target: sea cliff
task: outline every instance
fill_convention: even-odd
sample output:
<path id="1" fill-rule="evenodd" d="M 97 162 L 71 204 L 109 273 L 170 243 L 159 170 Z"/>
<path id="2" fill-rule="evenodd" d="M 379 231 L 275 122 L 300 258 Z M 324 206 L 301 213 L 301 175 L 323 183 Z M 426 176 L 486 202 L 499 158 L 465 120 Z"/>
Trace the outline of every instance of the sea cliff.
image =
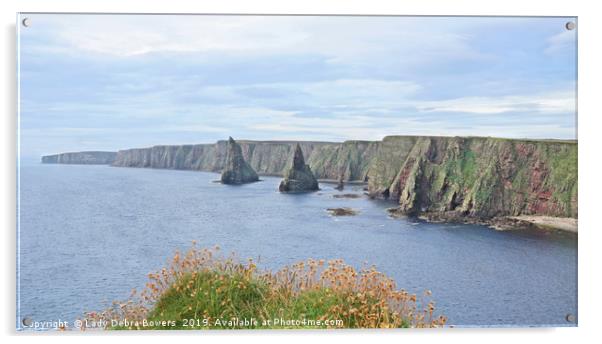
<path id="1" fill-rule="evenodd" d="M 453 220 L 461 218 L 488 219 L 501 216 L 538 215 L 576 218 L 578 214 L 577 197 L 577 143 L 573 141 L 540 141 L 471 137 L 387 137 L 382 144 L 368 174 L 369 191 L 372 196 L 397 200 L 399 205 L 396 211 L 403 214 L 422 215 L 430 219 Z"/>
<path id="2" fill-rule="evenodd" d="M 571 218 L 577 218 L 577 142 L 554 140 L 523 140 L 477 137 L 388 136 L 381 141 L 311 142 L 298 142 L 307 162 L 317 179 L 367 182 L 367 192 L 370 197 L 391 200 L 398 203 L 391 213 L 423 216 L 431 220 L 454 221 L 472 220 L 477 221 L 509 216 L 536 215 Z M 219 141 L 214 144 L 167 146 L 120 150 L 111 162 L 112 166 L 181 169 L 220 172 L 226 162 L 227 141 Z M 278 141 L 251 141 L 239 140 L 245 161 L 259 174 L 282 176 L 291 162 L 296 142 Z"/>
<path id="3" fill-rule="evenodd" d="M 85 151 L 83 152 L 75 152 L 63 153 L 51 155 L 43 156 L 41 160 L 43 164 L 44 163 L 50 164 L 54 163 L 59 164 L 110 164 L 114 161 L 117 154 L 116 152 L 100 151 Z"/>

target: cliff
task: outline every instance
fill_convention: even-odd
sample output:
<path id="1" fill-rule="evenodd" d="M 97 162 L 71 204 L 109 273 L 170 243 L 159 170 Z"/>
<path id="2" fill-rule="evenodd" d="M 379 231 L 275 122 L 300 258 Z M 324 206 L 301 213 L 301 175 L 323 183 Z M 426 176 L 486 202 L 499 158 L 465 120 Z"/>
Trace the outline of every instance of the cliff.
<path id="1" fill-rule="evenodd" d="M 578 214 L 577 199 L 577 142 L 554 140 L 520 140 L 478 137 L 389 136 L 380 141 L 347 141 L 342 143 L 322 142 L 300 142 L 300 148 L 316 178 L 337 181 L 368 181 L 368 192 L 371 197 L 392 200 L 399 204 L 395 211 L 401 214 L 424 215 L 433 219 L 452 220 L 459 218 L 485 219 L 502 216 L 537 215 L 577 218 Z M 163 146 L 118 151 L 112 166 L 184 169 L 219 172 L 225 167 L 227 141 L 219 141 L 214 144 Z M 245 161 L 259 174 L 283 176 L 291 163 L 296 142 L 278 141 L 238 141 Z"/>
<path id="2" fill-rule="evenodd" d="M 53 164 L 51 163 L 66 164 L 110 164 L 114 161 L 117 154 L 116 152 L 98 151 L 85 151 L 83 152 L 78 152 L 64 153 L 52 155 L 43 156 L 41 159 L 42 163 Z"/>
<path id="3" fill-rule="evenodd" d="M 112 165 L 122 167 L 135 167 L 181 169 L 219 172 L 225 167 L 227 151 L 227 141 L 219 141 L 214 144 L 206 144 L 167 146 L 157 146 L 146 148 L 127 149 L 119 151 Z M 339 180 L 342 175 L 345 181 L 365 181 L 371 161 L 380 146 L 380 142 L 357 141 L 347 141 L 343 143 L 321 142 L 306 142 L 298 142 L 307 162 L 317 178 Z M 238 140 L 245 160 L 258 174 L 265 175 L 283 176 L 287 168 L 291 163 L 296 142 L 288 141 L 256 141 Z"/>
<path id="4" fill-rule="evenodd" d="M 221 172 L 226 164 L 228 141 L 219 141 L 214 144 L 206 144 L 167 146 L 157 146 L 145 148 L 120 150 L 117 154 L 116 158 L 112 165 L 122 167 L 139 167 L 177 169 L 195 170 L 215 172 Z M 296 142 L 288 141 L 256 141 L 238 140 L 237 142 L 241 148 L 244 159 L 258 174 L 282 176 L 287 168 L 291 163 Z M 340 173 L 338 169 L 343 162 L 335 155 L 340 149 L 341 143 L 315 142 L 299 142 L 300 146 L 310 166 L 318 166 L 320 172 L 315 174 L 319 178 L 337 178 Z"/>
<path id="5" fill-rule="evenodd" d="M 397 200 L 399 204 L 397 211 L 404 214 L 425 215 L 446 220 L 467 217 L 486 219 L 500 216 L 533 214 L 576 218 L 578 214 L 577 201 L 577 143 L 572 141 L 540 141 L 471 137 L 387 137 L 378 151 L 369 173 L 369 191 L 372 196 Z"/>

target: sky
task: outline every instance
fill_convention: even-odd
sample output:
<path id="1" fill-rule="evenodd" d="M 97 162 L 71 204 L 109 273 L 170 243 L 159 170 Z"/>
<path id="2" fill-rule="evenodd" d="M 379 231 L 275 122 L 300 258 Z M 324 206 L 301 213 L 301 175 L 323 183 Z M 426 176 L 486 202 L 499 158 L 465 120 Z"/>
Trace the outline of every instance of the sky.
<path id="1" fill-rule="evenodd" d="M 495 137 L 576 139 L 576 30 L 567 30 L 564 25 L 575 18 L 427 17 L 136 15 L 99 15 L 29 14 L 29 27 L 19 26 L 20 134 L 22 158 L 69 151 L 112 150 L 167 144 L 211 143 L 232 136 L 237 139 L 342 141 L 347 140 L 379 140 L 388 135 L 491 136 Z"/>

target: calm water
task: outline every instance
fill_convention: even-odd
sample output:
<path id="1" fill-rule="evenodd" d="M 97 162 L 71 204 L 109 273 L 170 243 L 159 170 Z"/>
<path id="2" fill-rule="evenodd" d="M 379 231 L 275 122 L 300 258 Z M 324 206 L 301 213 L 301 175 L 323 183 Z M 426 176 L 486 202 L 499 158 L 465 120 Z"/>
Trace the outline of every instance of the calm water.
<path id="1" fill-rule="evenodd" d="M 18 319 L 27 316 L 35 320 L 72 320 L 87 310 L 101 310 L 113 300 L 127 298 L 132 288 L 142 289 L 146 281 L 146 274 L 161 268 L 177 249 L 187 249 L 193 239 L 201 246 L 220 245 L 225 252 L 235 251 L 242 257 L 259 257 L 263 267 L 274 268 L 308 258 L 341 258 L 357 267 L 368 262 L 395 279 L 399 287 L 419 294 L 426 289 L 432 290 L 437 310 L 448 316 L 450 324 L 462 326 L 481 325 L 571 325 L 564 319 L 568 313 L 576 315 L 577 240 L 574 236 L 535 232 L 500 232 L 477 225 L 432 224 L 414 220 L 388 218 L 385 210 L 391 203 L 363 199 L 336 199 L 333 185 L 321 184 L 323 191 L 301 195 L 287 195 L 276 192 L 280 178 L 263 177 L 263 181 L 242 186 L 227 186 L 212 182 L 219 175 L 201 172 L 70 165 L 44 165 L 35 163 L 22 165 L 20 197 L 20 302 Z M 360 215 L 353 217 L 330 217 L 325 208 L 344 206 L 359 209 Z M 358 187 L 343 191 L 362 193 Z"/>

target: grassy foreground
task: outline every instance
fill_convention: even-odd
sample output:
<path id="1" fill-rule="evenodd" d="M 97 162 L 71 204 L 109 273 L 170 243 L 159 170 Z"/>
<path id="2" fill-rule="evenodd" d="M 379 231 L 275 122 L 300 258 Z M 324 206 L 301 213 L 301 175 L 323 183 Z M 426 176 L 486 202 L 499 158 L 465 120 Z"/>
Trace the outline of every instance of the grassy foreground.
<path id="1" fill-rule="evenodd" d="M 124 302 L 114 302 L 112 307 L 100 313 L 92 312 L 86 314 L 85 323 L 108 329 L 237 329 L 264 328 L 290 329 L 309 328 L 382 328 L 439 327 L 445 325 L 446 317 L 434 315 L 434 303 L 417 299 L 417 296 L 396 288 L 394 281 L 372 267 L 358 271 L 341 260 L 310 260 L 285 267 L 276 272 L 259 271 L 252 259 L 242 263 L 233 256 L 224 259 L 219 253 L 219 248 L 207 249 L 198 249 L 194 246 L 182 256 L 177 252 L 169 266 L 156 273 L 149 274 L 149 281 L 141 294 L 133 291 L 130 299 Z M 424 297 L 431 296 L 427 290 Z"/>

